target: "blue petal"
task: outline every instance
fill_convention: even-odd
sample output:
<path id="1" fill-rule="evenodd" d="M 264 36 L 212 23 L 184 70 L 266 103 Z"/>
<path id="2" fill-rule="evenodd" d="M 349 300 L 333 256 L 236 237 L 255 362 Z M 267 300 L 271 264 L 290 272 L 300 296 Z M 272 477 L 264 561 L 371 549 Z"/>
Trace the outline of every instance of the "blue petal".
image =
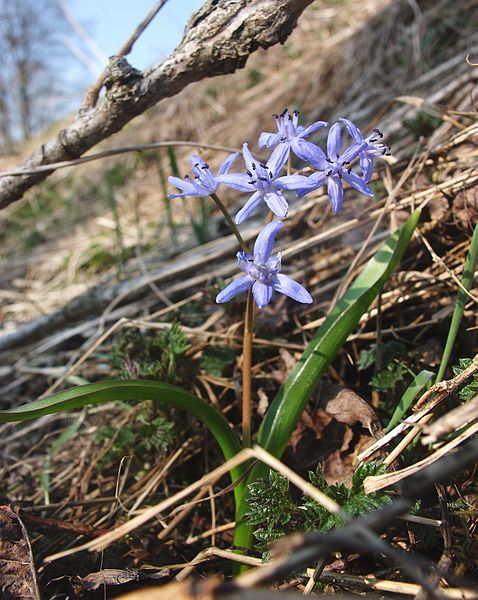
<path id="1" fill-rule="evenodd" d="M 273 289 L 301 303 L 312 303 L 313 299 L 307 290 L 301 285 L 293 279 L 286 275 L 282 274 L 277 274 L 274 278 L 272 284 Z"/>
<path id="2" fill-rule="evenodd" d="M 355 142 L 361 142 L 364 140 L 364 136 L 360 130 L 354 123 L 349 120 L 345 118 L 339 118 L 340 121 L 344 123 L 349 133 Z"/>
<path id="3" fill-rule="evenodd" d="M 271 172 L 274 178 L 279 173 L 286 162 L 289 156 L 290 152 L 290 142 L 280 142 L 276 147 L 269 158 L 266 164 L 268 168 Z"/>
<path id="4" fill-rule="evenodd" d="M 190 195 L 193 196 L 203 195 L 198 193 L 198 189 L 196 185 L 191 181 L 186 179 L 182 179 L 174 176 L 169 176 L 168 179 L 169 183 L 180 189 L 182 193 L 180 194 L 172 194 L 167 196 L 173 197 L 184 196 Z"/>
<path id="5" fill-rule="evenodd" d="M 301 189 L 307 187 L 309 184 L 309 178 L 301 175 L 291 175 L 278 178 L 275 182 L 276 185 L 282 189 L 291 190 Z"/>
<path id="6" fill-rule="evenodd" d="M 362 142 L 357 142 L 348 147 L 343 153 L 340 157 L 341 162 L 347 161 L 345 162 L 352 162 L 368 144 L 364 141 Z"/>
<path id="7" fill-rule="evenodd" d="M 338 176 L 335 175 L 328 178 L 328 194 L 331 206 L 334 213 L 338 213 L 341 209 L 343 196 L 343 186 L 341 181 Z"/>
<path id="8" fill-rule="evenodd" d="M 325 154 L 321 148 L 310 142 L 306 141 L 305 144 L 307 145 L 301 145 L 301 151 L 304 150 L 304 157 L 300 157 L 304 160 L 310 162 L 312 166 L 319 170 L 324 170 L 330 167 L 330 163 L 326 160 L 327 158 Z"/>
<path id="9" fill-rule="evenodd" d="M 278 220 L 273 220 L 264 227 L 257 237 L 254 247 L 254 261 L 265 262 L 269 259 L 273 247 L 276 235 L 282 226 L 282 222 Z"/>
<path id="10" fill-rule="evenodd" d="M 249 199 L 241 210 L 236 214 L 235 219 L 235 224 L 241 224 L 257 207 L 261 201 L 263 197 L 261 193 L 256 191 Z"/>
<path id="11" fill-rule="evenodd" d="M 287 202 L 284 197 L 280 192 L 276 191 L 272 191 L 264 194 L 263 198 L 270 210 L 277 216 L 283 220 L 287 215 L 289 207 Z"/>
<path id="12" fill-rule="evenodd" d="M 254 185 L 250 183 L 250 178 L 248 175 L 240 173 L 229 173 L 231 174 L 218 175 L 215 180 L 219 183 L 223 183 L 231 187 L 240 191 L 247 192 L 251 192 L 256 189 Z"/>
<path id="13" fill-rule="evenodd" d="M 329 158 L 335 160 L 340 153 L 341 143 L 341 127 L 339 123 L 335 123 L 330 129 L 328 134 L 327 143 L 327 153 Z"/>
<path id="14" fill-rule="evenodd" d="M 256 164 L 257 166 L 257 162 L 252 155 L 249 150 L 248 145 L 249 144 L 245 143 L 243 145 L 243 156 L 246 166 L 247 169 L 252 173 L 255 169 Z"/>
<path id="15" fill-rule="evenodd" d="M 217 295 L 216 300 L 217 303 L 221 303 L 226 302 L 230 300 L 241 293 L 245 292 L 253 285 L 254 281 L 247 274 L 236 279 L 232 282 Z"/>
<path id="16" fill-rule="evenodd" d="M 306 187 L 295 190 L 299 198 L 304 196 L 308 193 L 312 191 L 317 189 L 322 186 L 327 178 L 325 173 L 321 173 L 317 172 L 306 178 L 308 182 Z"/>
<path id="17" fill-rule="evenodd" d="M 314 153 L 316 146 L 312 143 L 300 137 L 296 136 L 297 137 L 292 138 L 290 144 L 292 150 L 297 157 L 305 161 L 309 161 L 309 156 Z M 325 160 L 325 153 L 323 156 L 323 160 Z"/>
<path id="18" fill-rule="evenodd" d="M 345 171 L 342 174 L 344 180 L 346 181 L 353 187 L 363 194 L 369 196 L 373 196 L 373 193 L 367 185 L 365 181 L 360 178 L 359 176 L 352 172 L 349 173 Z"/>
<path id="19" fill-rule="evenodd" d="M 364 154 L 361 154 L 360 159 L 360 165 L 362 170 L 364 182 L 368 183 L 372 177 L 373 169 L 373 159 L 368 156 Z"/>
<path id="20" fill-rule="evenodd" d="M 257 280 L 252 287 L 252 292 L 256 303 L 259 308 L 262 308 L 268 304 L 272 296 L 273 289 L 272 286 L 263 283 Z"/>
<path id="21" fill-rule="evenodd" d="M 234 162 L 239 155 L 239 151 L 231 154 L 224 160 L 220 166 L 218 171 L 218 175 L 222 175 L 227 173 Z"/>
<path id="22" fill-rule="evenodd" d="M 260 148 L 266 147 L 271 148 L 280 141 L 281 137 L 280 132 L 273 133 L 263 132 L 259 135 L 258 146 Z"/>
<path id="23" fill-rule="evenodd" d="M 312 133 L 321 128 L 328 126 L 328 122 L 322 121 L 317 121 L 306 127 L 300 134 L 301 137 L 307 137 Z"/>
<path id="24" fill-rule="evenodd" d="M 196 176 L 201 174 L 201 170 L 204 165 L 205 167 L 207 163 L 206 163 L 201 159 L 199 155 L 192 154 L 190 157 L 191 167 L 192 165 L 192 170 Z"/>

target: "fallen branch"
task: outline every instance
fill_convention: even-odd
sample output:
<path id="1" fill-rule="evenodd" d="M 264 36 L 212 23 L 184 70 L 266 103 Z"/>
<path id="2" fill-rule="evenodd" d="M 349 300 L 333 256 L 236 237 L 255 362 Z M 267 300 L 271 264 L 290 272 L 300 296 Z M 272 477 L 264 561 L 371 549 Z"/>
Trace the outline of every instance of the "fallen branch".
<path id="1" fill-rule="evenodd" d="M 38 166 L 77 158 L 98 143 L 118 131 L 131 120 L 164 99 L 175 95 L 190 83 L 210 77 L 233 72 L 244 66 L 250 54 L 259 48 L 266 48 L 285 41 L 295 26 L 299 16 L 313 0 L 256 0 L 252 3 L 248 0 L 218 3 L 210 0 L 190 19 L 183 39 L 175 51 L 159 65 L 144 73 L 132 68 L 123 57 L 111 57 L 108 67 L 107 91 L 104 99 L 98 107 L 80 112 L 76 120 L 36 150 L 20 167 L 27 171 Z M 3 178 L 0 182 L 0 209 L 21 198 L 25 191 L 48 177 L 54 169 L 46 172 Z"/>

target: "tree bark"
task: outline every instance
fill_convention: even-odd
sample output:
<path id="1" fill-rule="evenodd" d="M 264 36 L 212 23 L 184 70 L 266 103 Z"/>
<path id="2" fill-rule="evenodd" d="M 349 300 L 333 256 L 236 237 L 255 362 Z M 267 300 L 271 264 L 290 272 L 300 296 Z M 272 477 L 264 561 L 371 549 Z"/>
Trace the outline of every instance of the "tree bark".
<path id="1" fill-rule="evenodd" d="M 285 41 L 295 26 L 298 18 L 303 11 L 313 0 L 221 0 L 208 0 L 202 8 L 191 17 L 180 45 L 168 58 L 145 73 L 133 69 L 123 57 L 112 57 L 108 67 L 109 77 L 106 83 L 106 96 L 99 106 L 79 113 L 75 121 L 33 152 L 19 168 L 31 174 L 0 178 L 0 209 L 21 198 L 25 191 L 49 176 L 54 170 L 38 173 L 32 172 L 38 166 L 79 157 L 96 144 L 112 135 L 135 117 L 165 98 L 173 96 L 190 83 L 209 77 L 233 72 L 244 66 L 250 54 L 259 48 L 266 48 Z"/>

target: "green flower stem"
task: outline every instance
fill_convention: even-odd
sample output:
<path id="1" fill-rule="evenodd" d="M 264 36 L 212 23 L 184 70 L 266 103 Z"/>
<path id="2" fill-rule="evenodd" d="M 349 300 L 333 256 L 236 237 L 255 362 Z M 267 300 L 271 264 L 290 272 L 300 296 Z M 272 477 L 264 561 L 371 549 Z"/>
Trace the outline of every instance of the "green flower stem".
<path id="1" fill-rule="evenodd" d="M 249 289 L 247 297 L 244 328 L 243 343 L 243 350 L 242 371 L 243 375 L 242 388 L 242 434 L 244 447 L 251 447 L 251 441 L 252 402 L 251 391 L 252 352 L 254 331 L 254 301 L 251 289 Z"/>
<path id="2" fill-rule="evenodd" d="M 237 239 L 242 250 L 248 253 L 249 251 L 247 244 L 244 241 L 235 223 L 226 207 L 215 193 L 209 195 L 221 211 L 226 220 Z"/>

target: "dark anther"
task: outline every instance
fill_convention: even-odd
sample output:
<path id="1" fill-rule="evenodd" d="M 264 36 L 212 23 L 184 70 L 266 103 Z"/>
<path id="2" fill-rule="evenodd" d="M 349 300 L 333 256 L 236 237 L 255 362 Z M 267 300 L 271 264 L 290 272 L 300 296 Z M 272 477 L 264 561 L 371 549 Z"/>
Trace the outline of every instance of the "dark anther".
<path id="1" fill-rule="evenodd" d="M 288 114 L 290 115 L 288 115 L 289 121 L 292 121 L 293 118 L 292 115 Z"/>
<path id="2" fill-rule="evenodd" d="M 329 170 L 326 174 L 326 176 L 330 176 L 332 174 L 332 170 Z"/>
<path id="3" fill-rule="evenodd" d="M 183 177 L 186 179 L 190 179 L 190 178 L 189 174 L 187 174 Z"/>
<path id="4" fill-rule="evenodd" d="M 209 169 L 209 165 L 207 163 L 201 168 L 204 170 L 205 170 Z"/>
<path id="5" fill-rule="evenodd" d="M 283 112 L 282 111 L 282 116 L 285 116 L 288 112 L 288 108 L 285 108 Z"/>
<path id="6" fill-rule="evenodd" d="M 383 135 L 380 130 L 379 130 L 375 128 L 376 129 L 371 130 L 376 133 L 377 133 L 378 136 L 379 134 L 380 139 L 381 137 L 382 139 Z"/>
<path id="7" fill-rule="evenodd" d="M 343 161 L 342 164 L 342 166 L 346 166 L 346 165 L 350 164 L 350 161 Z"/>
<path id="8" fill-rule="evenodd" d="M 199 163 L 195 163 L 194 167 L 195 166 L 197 168 L 201 165 Z"/>
<path id="9" fill-rule="evenodd" d="M 256 164 L 254 163 L 251 164 L 253 170 L 256 170 Z"/>
<path id="10" fill-rule="evenodd" d="M 338 174 L 339 179 L 342 179 L 342 175 L 339 171 Z"/>
<path id="11" fill-rule="evenodd" d="M 326 161 L 330 163 L 331 164 L 333 164 L 333 161 L 327 157 L 326 156 Z"/>
<path id="12" fill-rule="evenodd" d="M 271 171 L 269 170 L 268 172 L 270 179 L 273 179 L 273 175 Z"/>
<path id="13" fill-rule="evenodd" d="M 337 153 L 336 154 L 336 158 L 338 159 L 340 155 Z"/>
<path id="14" fill-rule="evenodd" d="M 256 180 L 250 180 L 248 183 L 252 185 L 254 185 L 256 182 Z"/>
<path id="15" fill-rule="evenodd" d="M 263 176 L 259 176 L 258 178 L 259 180 L 267 182 L 267 178 Z"/>
<path id="16" fill-rule="evenodd" d="M 246 170 L 246 173 L 250 176 L 248 177 L 252 177 L 252 173 L 248 170 Z"/>
<path id="17" fill-rule="evenodd" d="M 275 113 L 272 115 L 274 119 L 278 119 L 279 117 L 279 115 Z"/>
<path id="18" fill-rule="evenodd" d="M 299 116 L 300 113 L 298 112 L 300 111 L 294 110 L 294 114 L 295 116 Z"/>
<path id="19" fill-rule="evenodd" d="M 377 142 L 377 138 L 373 138 L 368 141 L 372 143 L 373 143 Z"/>
<path id="20" fill-rule="evenodd" d="M 351 167 L 350 166 L 347 170 L 347 171 L 350 175 L 351 171 Z"/>
<path id="21" fill-rule="evenodd" d="M 281 142 L 283 142 L 287 140 L 287 136 L 282 136 L 280 139 Z"/>
<path id="22" fill-rule="evenodd" d="M 267 167 L 264 163 L 260 163 L 260 165 L 263 169 L 267 169 Z"/>

